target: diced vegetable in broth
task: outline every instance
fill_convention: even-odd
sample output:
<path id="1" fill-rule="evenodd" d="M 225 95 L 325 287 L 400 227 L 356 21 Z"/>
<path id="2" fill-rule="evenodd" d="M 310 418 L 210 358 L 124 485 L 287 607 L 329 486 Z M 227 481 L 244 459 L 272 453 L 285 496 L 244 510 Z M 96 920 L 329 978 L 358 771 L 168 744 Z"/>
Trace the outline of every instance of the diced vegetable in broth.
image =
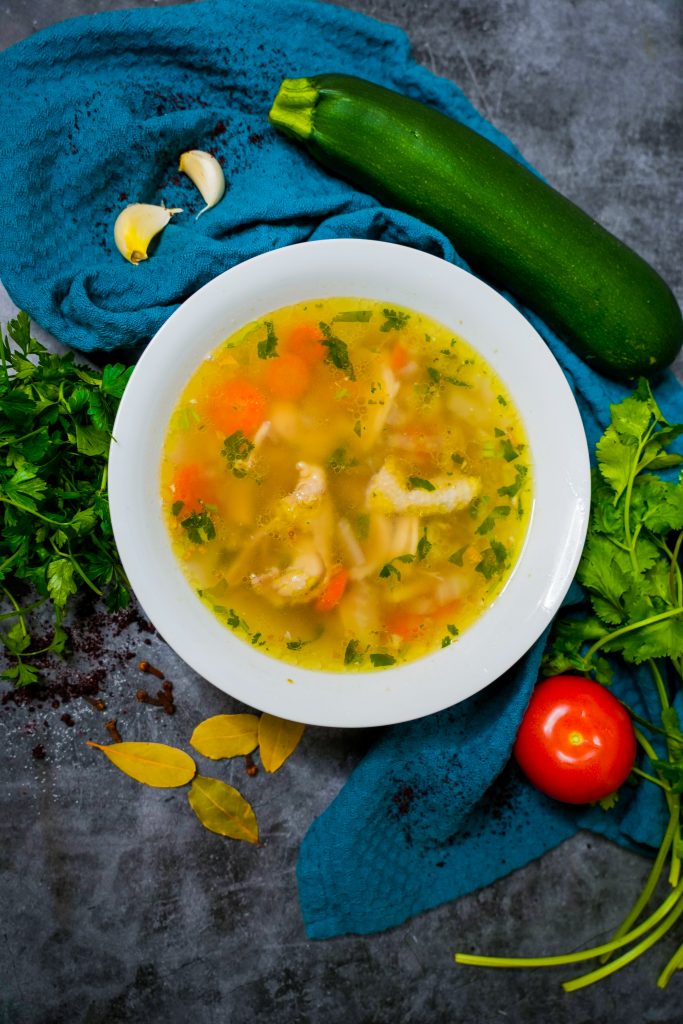
<path id="1" fill-rule="evenodd" d="M 192 587 L 228 629 L 267 655 L 309 668 L 335 672 L 378 670 L 418 658 L 452 644 L 491 604 L 509 576 L 520 551 L 528 524 L 532 487 L 529 451 L 520 416 L 495 371 L 462 339 L 421 313 L 365 299 L 337 298 L 307 302 L 280 309 L 238 331 L 204 361 L 187 384 L 169 423 L 161 464 L 162 505 L 173 548 Z"/>

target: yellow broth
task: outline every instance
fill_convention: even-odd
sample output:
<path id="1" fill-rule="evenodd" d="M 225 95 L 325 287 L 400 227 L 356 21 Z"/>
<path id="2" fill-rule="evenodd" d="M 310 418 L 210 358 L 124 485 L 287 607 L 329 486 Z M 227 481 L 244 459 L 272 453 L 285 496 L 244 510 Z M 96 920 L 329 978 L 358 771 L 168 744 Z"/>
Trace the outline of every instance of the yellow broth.
<path id="1" fill-rule="evenodd" d="M 161 459 L 162 508 L 175 554 L 193 588 L 224 624 L 245 642 L 285 662 L 328 671 L 369 670 L 412 660 L 454 642 L 482 614 L 506 580 L 520 552 L 529 518 L 531 483 L 529 452 L 520 417 L 500 379 L 475 350 L 445 327 L 416 312 L 365 299 L 337 298 L 307 302 L 280 309 L 238 331 L 208 357 L 191 377 L 171 417 Z"/>

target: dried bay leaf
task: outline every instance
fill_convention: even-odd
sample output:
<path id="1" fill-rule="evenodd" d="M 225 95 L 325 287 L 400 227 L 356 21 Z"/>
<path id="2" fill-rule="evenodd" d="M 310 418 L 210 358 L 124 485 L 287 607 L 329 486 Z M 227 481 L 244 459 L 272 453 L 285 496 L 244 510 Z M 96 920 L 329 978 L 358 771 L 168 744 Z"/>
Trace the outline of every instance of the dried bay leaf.
<path id="1" fill-rule="evenodd" d="M 305 728 L 303 724 L 285 720 L 265 713 L 260 717 L 258 738 L 260 749 L 261 763 L 266 771 L 272 773 L 277 771 L 297 747 Z"/>
<path id="2" fill-rule="evenodd" d="M 116 767 L 137 781 L 156 788 L 175 788 L 186 784 L 196 775 L 196 765 L 192 758 L 181 750 L 161 743 L 143 742 L 121 742 L 106 746 L 86 740 L 88 746 L 101 750 Z"/>
<path id="3" fill-rule="evenodd" d="M 213 759 L 229 758 L 252 753 L 258 745 L 259 719 L 253 714 L 215 715 L 200 723 L 195 729 L 190 739 L 190 743 L 201 755 Z"/>
<path id="4" fill-rule="evenodd" d="M 189 803 L 203 826 L 214 833 L 254 844 L 258 843 L 258 826 L 252 807 L 236 789 L 221 780 L 197 775 L 188 794 Z"/>

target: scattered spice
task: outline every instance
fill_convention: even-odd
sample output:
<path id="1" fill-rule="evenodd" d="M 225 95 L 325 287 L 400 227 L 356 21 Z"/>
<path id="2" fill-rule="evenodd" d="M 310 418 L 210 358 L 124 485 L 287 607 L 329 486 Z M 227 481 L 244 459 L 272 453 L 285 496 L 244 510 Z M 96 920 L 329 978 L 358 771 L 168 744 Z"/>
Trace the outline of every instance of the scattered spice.
<path id="1" fill-rule="evenodd" d="M 117 726 L 117 719 L 112 719 L 106 722 L 105 727 L 111 738 L 113 743 L 120 743 L 123 741 Z"/>
<path id="2" fill-rule="evenodd" d="M 245 771 L 248 776 L 253 777 L 258 774 L 258 768 L 253 759 L 252 754 L 245 755 Z"/>
<path id="3" fill-rule="evenodd" d="M 169 680 L 165 680 L 162 685 L 162 689 L 158 690 L 156 696 L 151 696 L 145 689 L 138 689 L 136 693 L 136 698 L 139 702 L 162 708 L 165 713 L 172 716 L 176 711 L 173 694 L 173 685 Z"/>
<path id="4" fill-rule="evenodd" d="M 144 673 L 150 674 L 161 680 L 165 678 L 163 673 L 157 668 L 147 661 L 144 660 L 139 662 L 139 670 Z"/>
<path id="5" fill-rule="evenodd" d="M 106 704 L 104 700 L 100 698 L 93 698 L 84 694 L 83 698 L 86 702 L 96 710 L 102 713 L 106 708 Z M 53 707 L 57 707 L 59 706 L 58 702 L 53 702 Z"/>

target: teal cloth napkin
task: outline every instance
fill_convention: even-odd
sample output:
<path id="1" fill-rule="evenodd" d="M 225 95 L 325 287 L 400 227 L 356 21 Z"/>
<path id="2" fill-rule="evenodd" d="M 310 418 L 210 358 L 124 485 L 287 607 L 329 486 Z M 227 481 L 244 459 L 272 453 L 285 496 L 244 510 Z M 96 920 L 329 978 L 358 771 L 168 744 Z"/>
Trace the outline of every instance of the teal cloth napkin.
<path id="1" fill-rule="evenodd" d="M 67 345 L 86 351 L 140 348 L 188 295 L 222 271 L 262 251 L 304 240 L 335 237 L 377 238 L 414 246 L 466 267 L 444 235 L 330 176 L 268 125 L 267 114 L 282 78 L 333 71 L 359 75 L 417 98 L 468 124 L 520 160 L 514 145 L 478 114 L 457 87 L 416 65 L 404 33 L 365 17 L 311 0 L 215 0 L 186 6 L 119 12 L 66 21 L 0 54 L 0 276 L 15 303 Z M 441 714 L 383 731 L 333 804 L 312 826 L 301 847 L 298 869 L 300 903 L 309 937 L 377 931 L 490 882 L 539 855 L 584 826 L 631 847 L 647 851 L 658 844 L 664 805 L 641 788 L 623 799 L 614 812 L 574 810 L 545 799 L 523 781 L 509 761 L 511 745 L 537 675 L 544 639 L 517 666 L 479 695 Z M 608 422 L 610 405 L 628 392 L 589 370 L 538 318 L 523 310 L 557 356 L 576 397 L 591 448 Z M 113 247 L 113 222 L 121 207 L 132 200 L 185 208 L 162 234 L 152 259 L 133 268 Z M 195 221 L 201 202 L 192 184 L 177 172 L 177 156 L 189 147 L 213 151 L 224 167 L 229 187 L 224 201 Z M 683 419 L 682 391 L 669 374 L 658 381 L 655 395 L 670 419 Z M 617 692 L 647 714 L 649 690 L 636 673 L 617 682 Z"/>

